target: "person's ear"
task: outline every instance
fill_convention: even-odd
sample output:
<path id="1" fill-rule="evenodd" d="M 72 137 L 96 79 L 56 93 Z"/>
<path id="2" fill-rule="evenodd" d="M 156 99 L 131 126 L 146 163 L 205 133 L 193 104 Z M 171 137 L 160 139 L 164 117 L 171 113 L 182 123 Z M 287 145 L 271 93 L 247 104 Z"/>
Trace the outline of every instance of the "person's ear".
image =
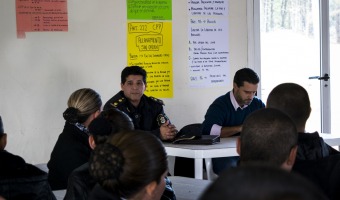
<path id="1" fill-rule="evenodd" d="M 312 111 L 312 108 L 310 106 L 310 111 L 309 112 L 307 120 L 309 118 Z"/>
<path id="2" fill-rule="evenodd" d="M 296 144 L 296 146 L 292 148 L 290 152 L 286 161 L 282 164 L 282 168 L 288 171 L 292 171 L 291 170 L 295 162 L 298 146 Z"/>
<path id="3" fill-rule="evenodd" d="M 148 196 L 153 196 L 153 194 L 157 187 L 157 182 L 155 181 L 153 181 L 147 185 L 145 189 Z"/>
<path id="4" fill-rule="evenodd" d="M 293 166 L 295 162 L 297 151 L 298 147 L 297 145 L 291 149 L 289 156 L 287 160 L 287 164 L 290 166 Z"/>
<path id="5" fill-rule="evenodd" d="M 233 88 L 235 88 L 233 89 L 238 88 L 237 84 L 235 83 L 233 83 Z"/>
<path id="6" fill-rule="evenodd" d="M 1 134 L 3 135 L 0 137 L 0 150 L 4 150 L 7 144 L 7 134 L 3 133 L 5 134 Z"/>
<path id="7" fill-rule="evenodd" d="M 97 110 L 94 114 L 94 118 L 96 118 L 100 115 L 101 111 L 99 110 Z"/>
<path id="8" fill-rule="evenodd" d="M 96 146 L 93 136 L 94 135 L 90 135 L 88 139 L 89 144 L 92 150 L 93 149 L 96 147 Z"/>
<path id="9" fill-rule="evenodd" d="M 121 84 L 121 90 L 123 90 L 123 88 L 124 84 L 122 82 Z"/>
<path id="10" fill-rule="evenodd" d="M 241 156 L 241 141 L 240 137 L 238 137 L 236 143 L 236 149 L 237 153 Z"/>

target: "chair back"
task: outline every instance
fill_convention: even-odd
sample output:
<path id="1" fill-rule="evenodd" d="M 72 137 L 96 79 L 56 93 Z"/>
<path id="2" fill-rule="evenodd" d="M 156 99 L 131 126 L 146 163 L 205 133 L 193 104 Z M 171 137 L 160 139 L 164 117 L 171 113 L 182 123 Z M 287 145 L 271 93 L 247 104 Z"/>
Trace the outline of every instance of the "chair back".
<path id="1" fill-rule="evenodd" d="M 194 159 L 190 158 L 179 157 L 175 157 L 174 171 L 174 175 L 177 176 L 187 177 L 194 178 Z M 194 124 L 189 124 L 180 129 L 181 130 L 177 133 L 177 137 L 184 135 L 189 136 L 187 137 L 194 136 L 201 136 L 202 134 L 202 123 L 192 123 Z"/>
<path id="2" fill-rule="evenodd" d="M 178 134 L 177 137 L 180 136 L 184 135 L 191 136 L 201 136 L 202 134 L 202 123 L 192 123 L 194 124 L 189 124 L 180 129 L 180 131 L 176 134 Z"/>

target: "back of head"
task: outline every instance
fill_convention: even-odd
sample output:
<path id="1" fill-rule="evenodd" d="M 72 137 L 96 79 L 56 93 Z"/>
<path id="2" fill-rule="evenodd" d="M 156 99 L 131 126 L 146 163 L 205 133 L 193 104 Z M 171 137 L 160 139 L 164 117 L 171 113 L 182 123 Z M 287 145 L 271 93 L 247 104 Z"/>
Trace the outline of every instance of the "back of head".
<path id="1" fill-rule="evenodd" d="M 113 134 L 123 131 L 128 130 L 132 130 L 134 129 L 134 125 L 131 118 L 126 114 L 123 112 L 117 109 L 112 108 L 101 112 L 101 114 L 90 123 L 89 127 L 89 131 L 90 133 L 93 137 L 96 144 L 97 145 L 105 142 L 110 135 Z"/>
<path id="2" fill-rule="evenodd" d="M 220 174 L 216 181 L 209 186 L 200 198 L 200 200 L 223 200 L 227 199 L 240 200 L 323 200 L 327 199 L 320 191 L 320 190 L 311 183 L 297 174 L 287 172 L 281 169 L 265 166 L 248 166 L 244 167 L 239 167 L 227 170 Z"/>
<path id="3" fill-rule="evenodd" d="M 306 122 L 309 117 L 311 109 L 309 96 L 306 90 L 301 86 L 297 84 L 293 83 L 284 83 L 275 87 L 270 93 L 268 97 L 266 106 L 269 108 L 275 108 L 280 110 L 284 112 L 289 116 L 290 116 L 298 128 L 302 126 L 304 127 Z"/>
<path id="4" fill-rule="evenodd" d="M 240 164 L 243 165 L 260 162 L 280 167 L 288 158 L 292 149 L 297 146 L 298 134 L 295 125 L 287 115 L 276 109 L 265 108 L 267 109 L 261 109 L 252 113 L 245 119 L 240 137 L 241 146 L 240 147 Z"/>
<path id="5" fill-rule="evenodd" d="M 236 83 L 237 86 L 240 87 L 244 85 L 244 82 L 247 82 L 253 84 L 258 84 L 260 80 L 259 77 L 256 72 L 249 68 L 242 68 L 235 73 L 233 82 Z"/>
<path id="6" fill-rule="evenodd" d="M 167 157 L 165 149 L 159 139 L 150 133 L 147 132 L 134 130 L 135 131 L 126 131 L 116 134 L 111 138 L 109 138 L 108 143 L 103 144 L 96 147 L 90 159 L 90 173 L 99 183 L 104 189 L 114 194 L 118 194 L 123 198 L 130 198 L 139 193 L 145 186 L 154 181 L 160 183 L 162 176 L 167 170 Z"/>
<path id="7" fill-rule="evenodd" d="M 138 66 L 129 66 L 125 67 L 121 73 L 121 84 L 124 84 L 126 80 L 126 78 L 130 75 L 141 75 L 143 77 L 143 81 L 145 85 L 146 83 L 146 76 L 147 78 L 146 72 L 142 67 Z"/>
<path id="8" fill-rule="evenodd" d="M 100 95 L 95 91 L 89 88 L 85 88 L 77 90 L 76 91 L 72 93 L 68 100 L 68 107 L 64 113 L 63 114 L 65 120 L 71 123 L 81 123 L 85 122 L 90 115 L 101 109 L 102 103 Z"/>

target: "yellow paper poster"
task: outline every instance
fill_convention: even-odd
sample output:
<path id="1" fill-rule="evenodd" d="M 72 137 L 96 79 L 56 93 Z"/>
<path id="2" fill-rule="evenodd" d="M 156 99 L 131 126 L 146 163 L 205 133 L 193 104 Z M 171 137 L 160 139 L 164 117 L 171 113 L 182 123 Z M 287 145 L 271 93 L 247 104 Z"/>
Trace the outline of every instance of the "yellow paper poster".
<path id="1" fill-rule="evenodd" d="M 173 98 L 173 84 L 172 61 L 172 22 L 148 22 L 138 21 L 136 22 L 128 22 L 128 38 L 128 66 L 137 65 L 143 67 L 147 72 L 147 85 L 145 95 L 152 96 L 159 98 Z"/>

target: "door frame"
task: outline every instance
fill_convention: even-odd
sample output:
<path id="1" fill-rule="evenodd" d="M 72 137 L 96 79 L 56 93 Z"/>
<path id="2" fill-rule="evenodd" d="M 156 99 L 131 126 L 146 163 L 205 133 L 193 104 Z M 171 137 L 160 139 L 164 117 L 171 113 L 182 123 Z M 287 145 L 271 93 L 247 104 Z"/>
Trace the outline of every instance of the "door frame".
<path id="1" fill-rule="evenodd" d="M 248 35 L 248 65 L 252 67 L 257 73 L 261 75 L 261 57 L 260 24 L 260 0 L 247 0 L 247 13 Z M 329 31 L 329 0 L 318 0 L 319 2 L 320 24 L 319 22 L 320 38 L 320 74 L 315 76 L 322 76 L 327 73 L 331 78 L 330 71 L 330 54 Z M 331 89 L 330 81 L 320 80 L 320 101 L 321 125 L 320 129 L 322 133 L 331 133 L 331 100 L 330 87 Z M 259 84 L 258 96 L 261 97 L 261 84 Z"/>

